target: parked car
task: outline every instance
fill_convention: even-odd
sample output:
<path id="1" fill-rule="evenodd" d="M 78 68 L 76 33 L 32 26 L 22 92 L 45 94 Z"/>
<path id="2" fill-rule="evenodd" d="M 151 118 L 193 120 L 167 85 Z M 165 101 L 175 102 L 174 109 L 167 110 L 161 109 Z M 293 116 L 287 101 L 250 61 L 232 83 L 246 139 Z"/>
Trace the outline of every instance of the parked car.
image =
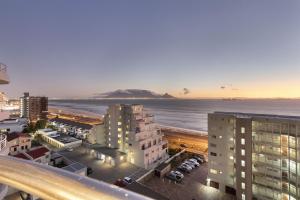
<path id="1" fill-rule="evenodd" d="M 87 175 L 89 175 L 93 173 L 93 169 L 91 167 L 87 167 Z"/>
<path id="2" fill-rule="evenodd" d="M 133 183 L 133 179 L 129 177 L 125 177 L 124 176 L 123 181 L 126 185 Z"/>
<path id="3" fill-rule="evenodd" d="M 197 167 L 197 165 L 193 162 L 189 160 L 185 160 L 187 161 L 183 162 L 189 165 L 193 168 Z"/>
<path id="4" fill-rule="evenodd" d="M 196 160 L 192 158 L 188 160 L 195 163 L 198 168 L 200 165 L 197 161 L 198 160 Z"/>
<path id="5" fill-rule="evenodd" d="M 192 170 L 192 168 L 189 168 L 183 165 L 181 165 L 177 167 L 177 171 L 178 170 L 185 173 L 190 173 Z"/>
<path id="6" fill-rule="evenodd" d="M 67 151 L 71 152 L 75 149 L 72 148 L 67 148 Z"/>
<path id="7" fill-rule="evenodd" d="M 200 163 L 204 163 L 205 161 L 205 157 L 202 155 L 198 155 L 200 156 L 193 156 L 194 160 L 195 159 Z"/>
<path id="8" fill-rule="evenodd" d="M 179 182 L 181 182 L 183 178 L 180 176 L 173 173 L 170 173 L 166 175 L 167 178 L 174 181 Z"/>
<path id="9" fill-rule="evenodd" d="M 183 163 L 179 166 L 182 166 L 186 168 L 191 171 L 193 168 L 193 167 L 186 163 Z"/>
<path id="10" fill-rule="evenodd" d="M 170 174 L 177 175 L 181 177 L 182 178 L 184 178 L 184 176 L 181 172 L 177 171 L 171 171 Z"/>
<path id="11" fill-rule="evenodd" d="M 119 180 L 115 181 L 114 185 L 116 185 L 120 187 L 126 187 L 126 185 L 123 181 L 122 179 L 117 179 Z"/>

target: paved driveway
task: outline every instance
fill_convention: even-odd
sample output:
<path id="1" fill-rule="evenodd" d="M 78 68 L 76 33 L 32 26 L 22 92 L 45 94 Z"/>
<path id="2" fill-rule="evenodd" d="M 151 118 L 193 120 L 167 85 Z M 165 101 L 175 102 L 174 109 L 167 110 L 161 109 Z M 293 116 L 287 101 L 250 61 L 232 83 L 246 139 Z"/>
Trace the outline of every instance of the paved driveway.
<path id="1" fill-rule="evenodd" d="M 71 160 L 79 162 L 87 166 L 92 168 L 94 172 L 90 175 L 89 176 L 89 177 L 110 183 L 114 183 L 117 179 L 127 176 L 135 178 L 135 179 L 142 175 L 146 172 L 146 170 L 131 164 L 127 162 L 125 162 L 115 166 L 112 166 L 106 163 L 103 163 L 99 160 L 98 160 L 88 153 L 87 154 L 87 149 L 84 147 L 75 148 L 73 152 L 65 151 L 58 152 L 67 158 Z"/>

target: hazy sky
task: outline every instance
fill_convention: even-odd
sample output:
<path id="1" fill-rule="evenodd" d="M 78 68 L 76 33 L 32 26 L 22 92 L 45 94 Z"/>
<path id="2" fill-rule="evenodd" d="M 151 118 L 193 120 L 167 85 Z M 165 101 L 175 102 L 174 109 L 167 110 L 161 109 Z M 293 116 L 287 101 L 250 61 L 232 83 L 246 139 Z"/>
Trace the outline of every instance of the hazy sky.
<path id="1" fill-rule="evenodd" d="M 46 95 L 52 97 L 88 97 L 96 93 L 129 88 L 148 89 L 161 93 L 168 92 L 179 97 L 220 97 L 224 96 L 263 97 L 300 97 L 300 1 L 296 0 L 192 0 L 150 0 L 146 1 L 136 0 L 80 0 L 58 0 L 40 1 L 0 0 L 0 61 L 8 66 L 11 81 L 10 85 L 1 85 L 0 90 L 7 92 L 12 97 L 20 96 L 26 90 L 35 95 Z M 183 88 L 187 88 L 191 93 L 184 95 Z"/>

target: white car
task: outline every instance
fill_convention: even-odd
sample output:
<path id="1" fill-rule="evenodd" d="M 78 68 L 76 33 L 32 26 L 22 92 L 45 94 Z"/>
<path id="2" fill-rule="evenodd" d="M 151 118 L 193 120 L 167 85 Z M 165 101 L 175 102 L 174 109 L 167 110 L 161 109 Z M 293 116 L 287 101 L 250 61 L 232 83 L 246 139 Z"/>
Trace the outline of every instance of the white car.
<path id="1" fill-rule="evenodd" d="M 197 167 L 200 166 L 200 163 L 196 162 L 198 161 L 194 159 L 189 159 L 189 161 L 190 161 L 194 163 L 195 163 L 195 164 Z"/>
<path id="2" fill-rule="evenodd" d="M 193 169 L 196 167 L 195 164 L 189 161 L 185 161 L 183 164 L 187 165 L 191 167 Z"/>
<path id="3" fill-rule="evenodd" d="M 189 164 L 184 163 L 179 166 L 181 166 L 188 169 L 189 171 L 193 169 Z"/>
<path id="4" fill-rule="evenodd" d="M 172 174 L 182 177 L 180 178 L 184 178 L 184 176 L 181 172 L 177 171 L 171 171 L 170 174 Z"/>
<path id="5" fill-rule="evenodd" d="M 129 177 L 124 177 L 123 182 L 128 185 L 129 184 L 133 183 L 133 179 L 132 179 Z"/>

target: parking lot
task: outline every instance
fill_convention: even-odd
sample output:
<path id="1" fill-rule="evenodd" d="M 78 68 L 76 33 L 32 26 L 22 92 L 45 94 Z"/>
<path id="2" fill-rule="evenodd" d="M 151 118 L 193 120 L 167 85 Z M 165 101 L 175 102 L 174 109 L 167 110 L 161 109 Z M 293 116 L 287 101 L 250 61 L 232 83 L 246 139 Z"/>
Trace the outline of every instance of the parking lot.
<path id="1" fill-rule="evenodd" d="M 71 151 L 66 151 L 68 150 L 60 151 L 59 153 L 69 159 L 75 161 L 79 162 L 93 169 L 93 172 L 89 177 L 110 183 L 114 183 L 117 179 L 122 178 L 126 176 L 136 179 L 143 175 L 143 174 L 147 172 L 147 171 L 143 169 L 131 164 L 127 162 L 122 163 L 118 165 L 113 166 L 107 163 L 103 163 L 102 161 L 96 159 L 95 157 L 88 153 L 87 149 L 84 147 L 79 147 Z"/>
<path id="2" fill-rule="evenodd" d="M 161 178 L 154 176 L 143 184 L 151 189 L 163 195 L 169 199 L 176 200 L 183 200 L 181 199 L 188 200 L 230 200 L 235 199 L 233 196 L 225 194 L 217 190 L 217 189 L 206 186 L 207 168 L 207 163 L 205 163 L 200 166 L 192 170 L 193 171 L 189 174 L 184 173 L 184 177 L 182 183 L 176 183 L 166 178 Z"/>

